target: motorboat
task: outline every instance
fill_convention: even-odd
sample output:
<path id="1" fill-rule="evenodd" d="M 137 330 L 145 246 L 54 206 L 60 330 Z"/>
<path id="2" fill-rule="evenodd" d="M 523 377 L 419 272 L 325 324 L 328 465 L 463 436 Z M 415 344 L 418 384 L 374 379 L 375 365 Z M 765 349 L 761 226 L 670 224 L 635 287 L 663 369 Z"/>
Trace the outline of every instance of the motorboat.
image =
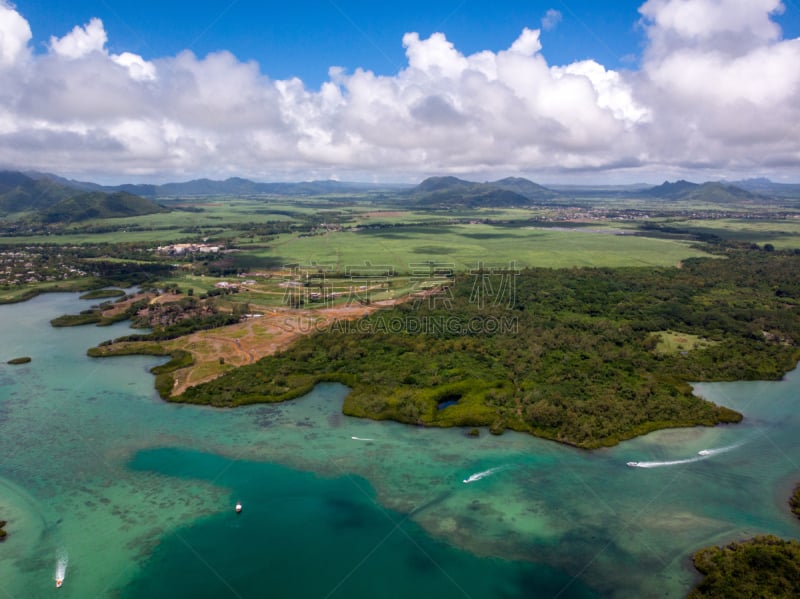
<path id="1" fill-rule="evenodd" d="M 60 588 L 61 587 L 63 583 L 63 579 L 61 578 L 57 578 L 55 582 L 56 582 L 56 588 Z"/>
<path id="2" fill-rule="evenodd" d="M 636 467 L 640 464 L 639 463 L 638 461 L 629 461 L 628 463 L 627 461 L 627 466 L 632 467 Z"/>
<path id="3" fill-rule="evenodd" d="M 237 502 L 235 507 L 235 511 L 237 514 L 242 512 L 242 506 L 241 502 Z"/>

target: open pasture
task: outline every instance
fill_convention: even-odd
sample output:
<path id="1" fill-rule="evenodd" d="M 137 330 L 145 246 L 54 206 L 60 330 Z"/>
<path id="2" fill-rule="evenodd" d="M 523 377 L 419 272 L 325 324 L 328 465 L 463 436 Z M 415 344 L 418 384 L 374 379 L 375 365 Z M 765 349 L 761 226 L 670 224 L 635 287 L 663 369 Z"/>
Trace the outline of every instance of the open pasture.
<path id="1" fill-rule="evenodd" d="M 777 249 L 793 249 L 800 248 L 800 218 L 788 218 L 777 220 L 731 219 L 699 220 L 669 221 L 670 226 L 684 229 L 689 233 L 715 235 L 723 239 L 761 244 L 770 243 Z"/>
<path id="2" fill-rule="evenodd" d="M 260 259 L 272 263 L 330 266 L 339 273 L 349 266 L 364 265 L 366 261 L 374 265 L 390 265 L 400 271 L 413 270 L 413 265 L 429 262 L 451 265 L 457 272 L 472 269 L 479 265 L 498 266 L 514 263 L 518 266 L 565 267 L 672 266 L 689 257 L 708 255 L 684 241 L 657 239 L 632 235 L 618 235 L 604 229 L 511 227 L 482 224 L 468 225 L 413 226 L 347 231 L 335 231 L 309 236 L 290 234 L 277 236 L 268 248 L 247 252 L 239 258 L 253 264 Z"/>

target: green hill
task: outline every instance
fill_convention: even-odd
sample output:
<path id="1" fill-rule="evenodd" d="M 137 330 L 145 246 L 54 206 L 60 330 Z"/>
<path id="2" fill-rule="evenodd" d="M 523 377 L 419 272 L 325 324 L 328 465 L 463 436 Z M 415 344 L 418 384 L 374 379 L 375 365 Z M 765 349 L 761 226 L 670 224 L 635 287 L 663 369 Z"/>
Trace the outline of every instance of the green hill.
<path id="1" fill-rule="evenodd" d="M 20 172 L 14 171 L 0 171 L 0 194 L 3 194 L 19 186 L 25 185 L 33 182 L 33 179 Z"/>
<path id="2" fill-rule="evenodd" d="M 533 182 L 527 179 L 518 177 L 509 177 L 490 183 L 492 186 L 517 193 L 526 197 L 532 200 L 548 200 L 556 198 L 560 196 L 558 192 Z"/>
<path id="3" fill-rule="evenodd" d="M 46 209 L 41 211 L 42 220 L 49 223 L 62 222 L 72 222 L 93 219 L 103 219 L 136 216 L 161 212 L 167 212 L 167 210 L 154 202 L 150 200 L 125 192 L 106 193 L 102 192 L 86 192 L 63 200 Z"/>
<path id="4" fill-rule="evenodd" d="M 765 196 L 746 190 L 736 186 L 720 182 L 709 182 L 698 184 L 682 180 L 674 182 L 665 182 L 660 185 L 638 193 L 651 198 L 658 199 L 680 201 L 687 201 L 699 203 L 709 203 L 726 204 L 769 200 Z"/>
<path id="5" fill-rule="evenodd" d="M 479 184 L 460 179 L 452 176 L 439 176 L 435 177 L 430 177 L 421 182 L 417 187 L 412 190 L 416 194 L 431 193 L 441 191 L 450 191 L 461 188 L 466 189 Z"/>
<path id="6" fill-rule="evenodd" d="M 20 173 L 11 173 L 5 172 L 0 177 L 0 214 L 8 214 L 18 212 L 38 211 L 49 207 L 75 194 L 75 190 L 46 179 L 34 180 Z"/>
<path id="7" fill-rule="evenodd" d="M 50 223 L 134 216 L 169 211 L 152 201 L 124 191 L 85 190 L 66 184 L 59 180 L 44 176 L 32 177 L 20 172 L 10 171 L 1 171 L 0 176 L 0 216 L 23 213 L 30 219 Z"/>
<path id="8" fill-rule="evenodd" d="M 535 196 L 539 192 L 530 186 L 541 187 L 524 179 L 512 180 L 504 180 L 497 183 L 476 183 L 449 176 L 447 177 L 432 177 L 424 180 L 409 192 L 413 202 L 427 208 L 449 209 L 453 208 L 508 207 L 530 206 L 536 198 L 528 196 L 524 191 L 529 192 Z M 527 181 L 529 186 L 523 185 L 521 181 Z"/>

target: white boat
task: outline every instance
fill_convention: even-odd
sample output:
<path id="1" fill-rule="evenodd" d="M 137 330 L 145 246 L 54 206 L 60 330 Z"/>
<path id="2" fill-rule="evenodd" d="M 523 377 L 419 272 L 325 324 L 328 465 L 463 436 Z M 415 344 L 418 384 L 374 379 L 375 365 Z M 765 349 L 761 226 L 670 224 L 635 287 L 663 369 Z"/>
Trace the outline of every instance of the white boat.
<path id="1" fill-rule="evenodd" d="M 59 578 L 55 580 L 56 584 L 56 588 L 60 588 L 61 587 L 63 583 L 63 579 Z"/>
<path id="2" fill-rule="evenodd" d="M 709 450 L 706 449 L 698 451 L 698 455 L 703 456 L 711 455 L 712 454 L 712 450 Z"/>
<path id="3" fill-rule="evenodd" d="M 627 461 L 627 466 L 632 467 L 636 467 L 640 464 L 639 463 L 638 461 L 629 461 L 628 463 Z"/>
<path id="4" fill-rule="evenodd" d="M 235 511 L 237 514 L 242 512 L 242 506 L 241 502 L 237 502 L 235 507 Z"/>

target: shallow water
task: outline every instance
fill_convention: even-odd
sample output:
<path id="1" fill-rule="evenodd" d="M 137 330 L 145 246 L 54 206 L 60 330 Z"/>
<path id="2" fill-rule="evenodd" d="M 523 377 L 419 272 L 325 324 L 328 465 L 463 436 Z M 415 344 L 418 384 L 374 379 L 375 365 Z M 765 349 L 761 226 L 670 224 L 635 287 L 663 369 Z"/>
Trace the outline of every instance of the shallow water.
<path id="1" fill-rule="evenodd" d="M 0 597 L 39 597 L 53 591 L 57 556 L 69 556 L 62 596 L 79 597 L 382 597 L 586 597 L 681 597 L 694 580 L 687 556 L 701 546 L 763 533 L 798 538 L 800 530 L 785 504 L 800 463 L 799 409 L 800 374 L 794 370 L 784 382 L 697 384 L 698 394 L 744 412 L 746 420 L 738 426 L 661 431 L 608 450 L 583 452 L 520 434 L 466 436 L 459 429 L 439 430 L 352 419 L 340 414 L 345 387 L 323 384 L 305 398 L 284 404 L 224 410 L 166 404 L 156 396 L 148 369 L 160 361 L 146 356 L 93 360 L 85 356 L 86 347 L 125 333 L 126 326 L 53 329 L 48 319 L 89 305 L 72 295 L 44 295 L 24 304 L 0 307 L 0 516 L 8 521 L 9 540 L 0 546 Z M 29 365 L 9 366 L 4 361 L 24 354 L 34 358 Z M 232 509 L 237 500 L 245 507 L 239 516 Z"/>

